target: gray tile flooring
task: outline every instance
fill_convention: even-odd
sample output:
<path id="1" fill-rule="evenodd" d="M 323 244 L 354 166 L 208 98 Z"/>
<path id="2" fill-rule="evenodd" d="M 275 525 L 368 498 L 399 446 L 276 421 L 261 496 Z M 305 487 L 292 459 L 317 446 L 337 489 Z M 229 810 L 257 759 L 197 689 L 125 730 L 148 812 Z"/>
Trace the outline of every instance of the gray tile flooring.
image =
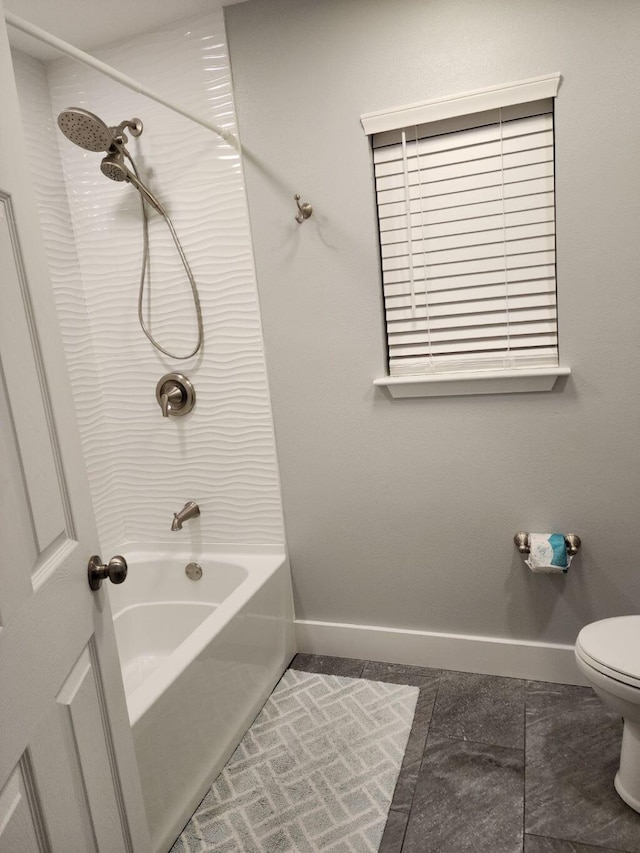
<path id="1" fill-rule="evenodd" d="M 618 763 L 622 726 L 619 718 L 607 712 L 590 688 L 340 658 L 300 654 L 290 663 L 294 669 L 419 686 L 420 692 L 413 725 L 379 853 L 620 853 L 640 853 L 640 815 L 624 804 L 612 786 Z"/>

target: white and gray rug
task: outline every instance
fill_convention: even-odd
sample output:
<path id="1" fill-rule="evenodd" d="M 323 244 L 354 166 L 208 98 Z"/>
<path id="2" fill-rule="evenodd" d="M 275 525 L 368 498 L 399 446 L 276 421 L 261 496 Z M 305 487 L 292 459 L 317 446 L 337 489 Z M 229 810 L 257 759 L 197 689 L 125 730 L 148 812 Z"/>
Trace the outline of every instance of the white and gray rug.
<path id="1" fill-rule="evenodd" d="M 332 853 L 363 853 L 378 849 L 409 735 L 419 691 L 414 687 L 288 670 L 173 847 L 171 853 L 270 853 L 328 851 Z"/>

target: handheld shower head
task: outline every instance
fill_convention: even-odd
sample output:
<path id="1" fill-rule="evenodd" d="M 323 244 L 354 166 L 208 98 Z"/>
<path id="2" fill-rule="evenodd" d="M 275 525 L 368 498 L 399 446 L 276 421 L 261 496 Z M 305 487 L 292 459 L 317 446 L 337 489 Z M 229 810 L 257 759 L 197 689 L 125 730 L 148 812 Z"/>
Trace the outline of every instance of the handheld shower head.
<path id="1" fill-rule="evenodd" d="M 115 139 L 114 129 L 110 128 L 96 115 L 86 110 L 76 107 L 70 107 L 59 114 L 57 121 L 59 127 L 62 132 L 70 141 L 86 150 L 97 152 L 109 150 Z"/>
<path id="2" fill-rule="evenodd" d="M 130 181 L 132 177 L 135 177 L 125 165 L 123 154 L 117 150 L 109 152 L 103 159 L 100 167 L 103 174 L 110 179 L 117 182 Z"/>
<path id="3" fill-rule="evenodd" d="M 104 175 L 112 180 L 119 182 L 125 181 L 130 183 L 139 191 L 143 198 L 157 210 L 162 215 L 166 215 L 164 209 L 159 201 L 138 177 L 125 164 L 123 151 L 118 148 L 114 147 L 103 159 L 101 163 L 101 170 Z"/>
<path id="4" fill-rule="evenodd" d="M 178 359 L 188 359 L 195 355 L 202 347 L 204 336 L 202 313 L 197 286 L 186 256 L 169 216 L 159 201 L 140 179 L 136 164 L 126 148 L 128 136 L 139 137 L 144 126 L 138 117 L 123 121 L 113 127 L 107 126 L 104 121 L 94 114 L 79 107 L 69 107 L 58 115 L 58 125 L 63 134 L 73 143 L 90 152 L 102 152 L 101 171 L 110 180 L 132 184 L 140 195 L 143 235 L 143 255 L 138 296 L 138 317 L 141 328 L 154 347 L 167 356 Z M 198 339 L 194 348 L 186 355 L 175 354 L 160 345 L 147 326 L 143 314 L 143 302 L 145 282 L 150 279 L 149 274 L 150 250 L 148 213 L 145 204 L 151 205 L 162 217 L 170 233 L 190 285 L 196 318 Z M 129 162 L 131 169 L 125 161 L 125 157 Z"/>

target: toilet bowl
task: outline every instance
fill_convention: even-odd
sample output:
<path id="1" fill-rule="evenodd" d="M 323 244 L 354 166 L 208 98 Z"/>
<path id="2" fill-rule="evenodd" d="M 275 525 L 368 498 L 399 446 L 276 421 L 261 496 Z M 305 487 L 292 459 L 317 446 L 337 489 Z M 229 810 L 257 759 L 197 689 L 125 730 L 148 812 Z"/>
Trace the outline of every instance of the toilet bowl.
<path id="1" fill-rule="evenodd" d="M 614 780 L 615 789 L 623 800 L 633 809 L 640 812 L 640 616 L 625 616 L 606 619 L 587 625 L 581 630 L 576 641 L 575 652 L 578 667 L 606 706 L 623 717 L 624 725 L 619 769 Z"/>

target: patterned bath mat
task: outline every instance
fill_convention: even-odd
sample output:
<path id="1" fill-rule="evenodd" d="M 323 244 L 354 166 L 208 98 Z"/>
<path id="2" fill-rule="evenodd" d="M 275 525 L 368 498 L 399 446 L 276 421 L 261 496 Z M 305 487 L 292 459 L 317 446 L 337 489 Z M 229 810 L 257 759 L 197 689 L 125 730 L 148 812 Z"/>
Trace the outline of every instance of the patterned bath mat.
<path id="1" fill-rule="evenodd" d="M 378 850 L 409 734 L 418 696 L 418 688 L 350 678 L 287 670 L 265 705 L 173 847 L 171 853 L 311 853 L 325 850 L 334 853 L 361 853 Z"/>

